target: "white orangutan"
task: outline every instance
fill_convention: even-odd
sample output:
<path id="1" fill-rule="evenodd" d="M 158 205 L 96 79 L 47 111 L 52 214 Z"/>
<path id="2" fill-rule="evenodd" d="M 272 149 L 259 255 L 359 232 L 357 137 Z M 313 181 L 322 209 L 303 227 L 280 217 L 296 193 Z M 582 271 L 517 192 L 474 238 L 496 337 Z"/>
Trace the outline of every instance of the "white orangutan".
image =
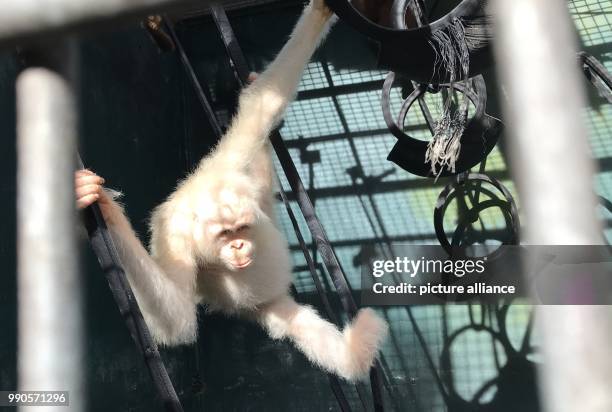
<path id="1" fill-rule="evenodd" d="M 291 265 L 287 242 L 277 228 L 273 211 L 273 175 L 269 136 L 295 95 L 302 72 L 320 41 L 328 31 L 332 13 L 322 0 L 313 0 L 305 9 L 290 38 L 274 61 L 240 94 L 238 111 L 229 128 L 216 147 L 164 202 L 153 211 L 150 221 L 150 255 L 139 241 L 122 209 L 102 187 L 104 179 L 87 170 L 78 171 L 75 176 L 77 207 L 83 208 L 98 200 L 107 221 L 141 310 L 154 338 L 159 344 L 172 345 L 194 342 L 197 332 L 197 304 L 206 304 L 210 310 L 257 320 L 274 339 L 289 338 L 310 360 L 324 369 L 350 380 L 361 379 L 367 375 L 387 331 L 387 325 L 370 309 L 360 310 L 352 323 L 341 332 L 332 324 L 323 319 L 310 307 L 297 304 L 290 295 Z"/>

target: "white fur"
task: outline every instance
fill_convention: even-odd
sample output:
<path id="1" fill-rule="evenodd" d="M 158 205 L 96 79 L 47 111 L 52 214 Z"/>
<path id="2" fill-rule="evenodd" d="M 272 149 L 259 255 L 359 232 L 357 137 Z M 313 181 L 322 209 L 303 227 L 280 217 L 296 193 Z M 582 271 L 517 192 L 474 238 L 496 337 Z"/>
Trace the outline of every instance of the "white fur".
<path id="1" fill-rule="evenodd" d="M 106 202 L 104 211 L 137 299 L 154 338 L 160 344 L 171 345 L 194 342 L 197 332 L 196 306 L 203 302 L 212 310 L 254 319 L 263 325 L 274 339 L 289 338 L 314 363 L 347 379 L 362 378 L 371 366 L 387 329 L 386 323 L 369 310 L 362 310 L 351 325 L 342 332 L 319 316 L 312 308 L 295 304 L 288 291 L 291 280 L 291 264 L 287 243 L 277 228 L 273 213 L 272 166 L 268 136 L 278 122 L 295 95 L 302 71 L 320 41 L 328 30 L 331 13 L 324 5 L 323 0 L 314 0 L 304 11 L 291 37 L 275 60 L 240 96 L 238 113 L 227 132 L 213 152 L 202 160 L 195 172 L 182 181 L 175 192 L 154 210 L 150 223 L 151 238 L 150 256 L 136 236 L 120 206 L 113 201 Z M 227 249 L 228 244 L 217 239 L 218 233 L 228 225 L 238 226 L 248 222 L 250 226 L 244 250 Z M 232 253 L 249 255 L 253 250 L 251 265 L 239 270 L 231 266 Z"/>
<path id="2" fill-rule="evenodd" d="M 290 296 L 286 295 L 264 305 L 257 313 L 258 320 L 268 331 L 271 337 L 278 339 L 285 338 L 291 339 L 296 345 L 311 361 L 327 371 L 335 373 L 349 380 L 364 378 L 372 364 L 379 347 L 387 332 L 387 325 L 370 309 L 362 309 L 352 323 L 341 332 L 332 324 L 321 318 L 315 310 L 308 306 L 298 305 Z"/>

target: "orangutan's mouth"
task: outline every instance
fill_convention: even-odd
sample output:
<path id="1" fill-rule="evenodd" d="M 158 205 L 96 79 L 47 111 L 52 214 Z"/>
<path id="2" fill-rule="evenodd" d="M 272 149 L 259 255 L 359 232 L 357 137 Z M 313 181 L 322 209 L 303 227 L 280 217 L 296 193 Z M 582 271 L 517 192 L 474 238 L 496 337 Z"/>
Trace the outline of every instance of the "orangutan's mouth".
<path id="1" fill-rule="evenodd" d="M 248 260 L 242 263 L 234 265 L 238 269 L 243 269 L 251 265 L 252 261 L 253 261 L 252 259 L 248 259 Z"/>

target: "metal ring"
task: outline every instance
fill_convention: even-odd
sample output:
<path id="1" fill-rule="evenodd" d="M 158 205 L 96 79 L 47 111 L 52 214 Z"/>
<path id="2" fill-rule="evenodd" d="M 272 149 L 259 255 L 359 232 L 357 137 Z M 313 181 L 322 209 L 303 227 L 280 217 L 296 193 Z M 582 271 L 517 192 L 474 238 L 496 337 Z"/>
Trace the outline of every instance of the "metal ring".
<path id="1" fill-rule="evenodd" d="M 479 163 L 489 154 L 494 147 L 503 129 L 503 122 L 486 114 L 486 86 L 482 76 L 478 76 L 473 79 L 473 91 L 468 90 L 460 83 L 453 84 L 453 88 L 463 93 L 474 104 L 476 111 L 474 115 L 468 122 L 461 138 L 461 149 L 455 165 L 455 172 L 444 169 L 439 176 L 450 176 L 462 173 Z M 433 177 L 431 163 L 425 161 L 428 142 L 414 138 L 402 130 L 403 121 L 414 102 L 427 91 L 427 85 L 421 85 L 414 90 L 403 103 L 397 123 L 391 114 L 390 95 L 396 76 L 392 71 L 385 79 L 381 99 L 384 119 L 390 131 L 398 140 L 389 154 L 387 159 L 409 172 L 424 177 Z M 440 88 L 450 88 L 449 84 L 441 84 Z"/>
<path id="2" fill-rule="evenodd" d="M 434 227 L 437 238 L 441 245 L 451 257 L 455 253 L 460 242 L 459 237 L 464 232 L 467 227 L 466 223 L 460 222 L 453 235 L 452 244 L 448 239 L 445 232 L 443 219 L 446 209 L 452 200 L 456 195 L 456 190 L 459 185 L 472 184 L 476 182 L 483 182 L 489 184 L 499 191 L 505 198 L 505 200 L 499 199 L 486 200 L 479 205 L 475 206 L 471 209 L 475 210 L 476 216 L 483 210 L 490 207 L 498 207 L 503 211 L 507 226 L 511 231 L 511 239 L 503 244 L 519 244 L 520 221 L 517 207 L 512 195 L 506 187 L 497 180 L 484 174 L 474 173 L 469 173 L 465 179 L 455 179 L 444 188 L 437 199 L 434 211 Z M 489 259 L 497 258 L 499 249 L 489 255 Z M 490 197 L 492 192 L 486 189 L 479 189 Z M 500 202 L 506 203 L 504 207 Z"/>
<path id="3" fill-rule="evenodd" d="M 350 0 L 326 0 L 327 4 L 340 18 L 359 31 L 380 44 L 379 63 L 384 67 L 407 74 L 411 79 L 426 83 L 442 83 L 450 80 L 450 73 L 446 70 L 436 70 L 438 51 L 431 46 L 432 33 L 443 30 L 447 30 L 456 18 L 465 18 L 469 16 L 478 16 L 483 8 L 483 0 L 464 0 L 446 15 L 428 25 L 410 29 L 397 29 L 381 26 L 369 20 L 355 9 Z M 490 47 L 488 44 L 478 49 L 470 51 L 470 58 L 469 77 L 479 74 L 491 65 L 492 60 Z M 463 79 L 463 74 L 459 69 L 454 78 L 458 80 Z M 418 60 L 418 64 L 413 63 Z"/>

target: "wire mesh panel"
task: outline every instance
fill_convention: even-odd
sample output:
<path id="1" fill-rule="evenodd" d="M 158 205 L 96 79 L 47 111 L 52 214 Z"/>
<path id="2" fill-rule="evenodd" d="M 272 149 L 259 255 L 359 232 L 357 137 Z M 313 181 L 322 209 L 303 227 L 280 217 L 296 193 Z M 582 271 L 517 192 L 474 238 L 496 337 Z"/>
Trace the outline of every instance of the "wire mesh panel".
<path id="1" fill-rule="evenodd" d="M 336 69 L 332 63 L 316 62 L 311 64 L 300 90 L 309 90 L 350 84 L 355 91 L 338 95 L 323 99 L 300 101 L 293 104 L 283 126 L 283 136 L 287 139 L 300 139 L 300 147 L 321 152 L 320 162 L 308 165 L 303 163 L 298 150 L 292 150 L 293 159 L 302 171 L 304 180 L 311 182 L 311 193 L 316 202 L 317 212 L 327 229 L 352 284 L 359 286 L 359 267 L 354 263 L 365 242 L 383 243 L 393 240 L 416 244 L 437 243 L 431 217 L 440 188 L 440 182 L 414 186 L 409 183 L 418 179 L 384 160 L 396 140 L 386 132 L 381 110 L 379 91 L 360 91 L 360 86 L 370 81 L 383 79 L 385 74 L 375 70 L 360 71 Z M 530 342 L 524 343 L 530 325 L 530 307 L 519 305 L 504 309 L 504 316 L 492 316 L 500 308 L 474 307 L 416 307 L 412 309 L 412 321 L 405 308 L 389 308 L 382 311 L 391 324 L 391 336 L 384 349 L 399 390 L 417 410 L 456 410 L 459 404 L 456 398 L 485 405 L 508 394 L 507 380 L 501 383 L 500 376 L 508 378 L 508 370 L 515 368 L 517 374 L 524 373 L 525 381 L 535 385 L 533 364 L 519 361 L 516 354 L 523 349 L 524 359 L 533 359 L 535 355 L 531 351 L 535 338 L 528 335 Z M 598 56 L 609 68 L 612 6 L 610 2 L 572 1 L 569 6 L 584 44 L 588 48 L 599 47 L 602 52 Z M 610 155 L 609 132 L 611 119 L 610 106 L 601 104 L 584 110 L 591 126 L 593 155 L 605 161 Z M 410 112 L 404 126 L 415 137 L 427 140 L 430 135 L 421 112 L 417 109 Z M 502 214 L 494 210 L 486 210 L 481 215 L 482 230 L 505 230 L 505 222 Z M 496 147 L 487 160 L 487 171 L 506 173 L 506 162 L 501 151 Z M 296 272 L 298 291 L 311 294 L 314 290 L 305 271 Z M 482 324 L 496 331 L 501 329 L 516 352 L 509 354 L 497 337 L 482 329 Z M 518 384 L 518 395 L 537 405 L 535 389 Z M 596 180 L 601 193 L 612 194 L 608 173 L 601 173 Z M 446 227 L 453 228 L 458 218 L 458 211 L 456 206 L 449 208 L 445 219 Z M 398 110 L 401 88 L 393 88 L 391 106 Z M 440 111 L 440 104 L 432 98 L 427 99 L 435 119 Z M 364 186 L 364 178 L 383 176 L 372 186 Z M 441 356 L 446 344 L 450 360 L 441 365 Z M 398 182 L 406 184 L 385 190 L 384 182 Z M 515 195 L 514 183 L 504 178 L 502 182 Z M 294 254 L 297 267 L 304 263 L 297 248 Z M 291 240 L 290 227 L 281 212 L 282 228 L 289 228 L 287 235 Z M 322 68 L 326 63 L 331 76 L 332 84 Z M 423 351 L 429 351 L 433 364 L 427 361 Z M 466 330 L 449 341 L 449 336 L 460 330 Z M 357 179 L 350 168 L 360 168 Z M 423 339 L 419 341 L 415 328 L 419 329 Z M 443 380 L 442 389 L 436 383 L 436 379 Z M 318 142 L 323 136 L 325 144 Z M 321 189 L 334 188 L 334 192 Z M 490 93 L 496 94 L 492 85 Z"/>

